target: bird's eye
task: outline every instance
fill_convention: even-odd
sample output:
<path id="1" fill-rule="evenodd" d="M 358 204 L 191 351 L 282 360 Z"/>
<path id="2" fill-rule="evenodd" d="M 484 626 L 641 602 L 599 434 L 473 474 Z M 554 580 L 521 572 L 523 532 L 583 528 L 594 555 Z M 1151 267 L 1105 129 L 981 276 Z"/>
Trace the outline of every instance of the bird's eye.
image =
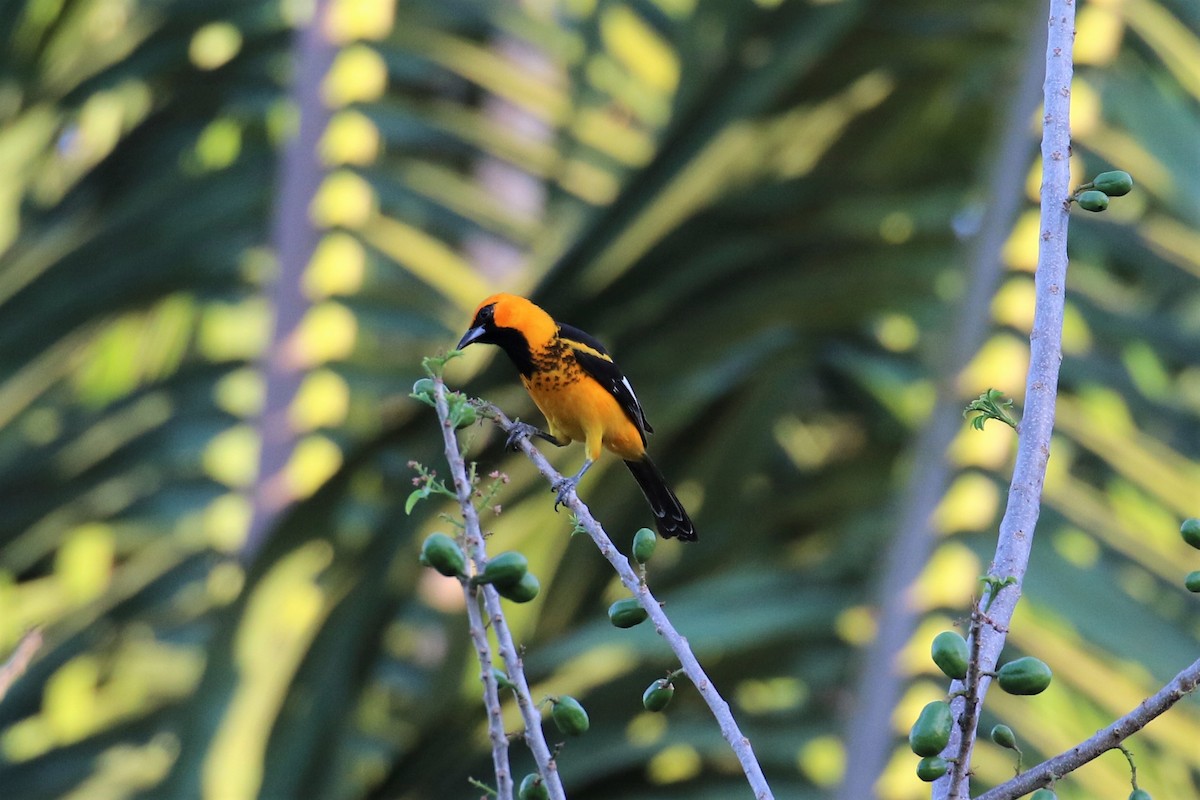
<path id="1" fill-rule="evenodd" d="M 493 320 L 495 310 L 494 303 L 481 309 L 478 314 L 478 318 L 481 323 L 489 322 Z"/>

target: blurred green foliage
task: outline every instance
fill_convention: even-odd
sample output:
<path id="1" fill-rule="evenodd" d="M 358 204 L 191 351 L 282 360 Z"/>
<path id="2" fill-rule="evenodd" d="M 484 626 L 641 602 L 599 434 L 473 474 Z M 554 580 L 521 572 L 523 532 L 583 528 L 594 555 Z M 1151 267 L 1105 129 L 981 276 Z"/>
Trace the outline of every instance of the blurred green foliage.
<path id="1" fill-rule="evenodd" d="M 964 241 L 980 223 L 981 178 L 1027 38 L 1045 16 L 1033 2 L 774 2 L 743 0 L 377 0 L 334 3 L 328 30 L 341 48 L 320 89 L 335 113 L 319 147 L 326 175 L 309 211 L 323 238 L 304 274 L 305 320 L 285 353 L 304 374 L 285 421 L 296 447 L 283 478 L 290 505 L 250 564 L 238 559 L 255 496 L 279 489 L 256 474 L 276 266 L 270 233 L 280 147 L 297 123 L 287 99 L 294 37 L 307 4 L 240 0 L 7 0 L 0 16 L 0 653 L 38 626 L 45 641 L 0 703 L 0 791 L 5 797 L 466 798 L 489 769 L 483 714 L 457 586 L 416 565 L 420 540 L 442 525 L 431 502 L 404 516 L 414 460 L 438 468 L 433 415 L 406 396 L 425 355 L 452 346 L 477 301 L 496 288 L 520 291 L 606 341 L 636 385 L 657 432 L 651 447 L 702 531 L 696 546 L 661 543 L 649 579 L 738 715 L 779 798 L 818 797 L 841 779 L 843 725 L 911 444 L 926 417 L 964 280 Z M 1106 168 L 1129 170 L 1138 187 L 1104 214 L 1075 218 L 1059 423 L 1033 562 L 1009 649 L 1045 659 L 1057 681 L 1037 699 L 989 695 L 985 724 L 1012 725 L 1029 762 L 1068 747 L 1130 708 L 1195 656 L 1200 609 L 1180 584 L 1195 556 L 1177 537 L 1178 519 L 1196 514 L 1200 481 L 1200 184 L 1193 180 L 1200 130 L 1200 18 L 1194 5 L 1166 0 L 1085 3 L 1078 19 L 1073 166 L 1080 182 Z M 553 509 L 545 485 L 482 424 L 465 433 L 482 468 L 511 475 L 490 545 L 525 552 L 544 586 L 534 603 L 510 608 L 536 694 L 569 693 L 587 705 L 593 728 L 558 757 L 571 798 L 728 798 L 744 791 L 735 763 L 698 698 L 681 685 L 666 714 L 644 712 L 641 690 L 675 665 L 651 630 L 615 631 L 603 611 L 620 594 L 604 563 Z M 934 519 L 941 543 L 911 597 L 926 616 L 900 666 L 911 683 L 894 717 L 895 758 L 876 786 L 886 800 L 925 797 L 902 738 L 918 709 L 945 689 L 927 654 L 930 638 L 962 617 L 991 548 L 1014 441 L 1005 426 L 964 426 L 949 454 L 957 473 Z M 1030 176 L 1031 197 L 1003 254 L 1009 269 L 992 305 L 995 332 L 956 384 L 964 403 L 990 387 L 1020 399 L 1033 290 L 1037 174 L 1031 147 L 1011 169 Z M 1132 740 L 1142 786 L 1165 798 L 1200 793 L 1200 705 L 1188 700 Z M 580 491 L 623 548 L 648 520 L 632 482 L 598 465 Z M 473 351 L 448 377 L 516 414 L 534 414 L 507 367 Z M 1061 798 L 1118 797 L 1126 781 L 1124 759 L 1105 758 L 1058 784 Z M 983 742 L 974 769 L 979 788 L 1010 775 L 1009 755 Z M 572 448 L 551 456 L 573 472 L 581 455 Z M 531 761 L 515 747 L 518 776 Z"/>

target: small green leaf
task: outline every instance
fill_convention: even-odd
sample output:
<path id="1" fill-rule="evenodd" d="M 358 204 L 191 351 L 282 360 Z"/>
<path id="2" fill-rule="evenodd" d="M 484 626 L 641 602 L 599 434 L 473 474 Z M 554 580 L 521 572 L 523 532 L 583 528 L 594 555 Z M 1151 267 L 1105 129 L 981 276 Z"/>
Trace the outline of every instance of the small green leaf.
<path id="1" fill-rule="evenodd" d="M 984 422 L 989 419 L 994 419 L 1004 423 L 1017 430 L 1017 422 L 1004 410 L 1013 406 L 1013 399 L 1001 400 L 1003 393 L 995 389 L 989 389 L 977 399 L 968 404 L 963 413 L 963 417 L 967 418 L 972 411 L 980 415 L 970 419 L 972 426 L 977 430 L 983 430 Z"/>
<path id="2" fill-rule="evenodd" d="M 1002 578 L 990 575 L 980 576 L 980 580 L 984 585 L 987 596 L 987 600 L 982 609 L 985 614 L 989 610 L 992 603 L 998 595 L 1000 591 L 1008 586 L 1017 584 L 1017 580 L 1015 576 L 1006 576 Z"/>
<path id="3" fill-rule="evenodd" d="M 433 394 L 436 386 L 435 381 L 430 378 L 419 378 L 414 384 L 412 388 L 412 394 Z"/>
<path id="4" fill-rule="evenodd" d="M 428 356 L 422 359 L 422 365 L 426 372 L 431 377 L 440 377 L 444 370 L 445 365 L 450 361 L 461 356 L 462 352 L 457 350 L 453 350 L 443 355 L 437 356 Z"/>
<path id="5" fill-rule="evenodd" d="M 468 403 L 460 401 L 450 411 L 450 420 L 456 429 L 467 427 L 475 423 L 478 417 L 476 410 Z"/>

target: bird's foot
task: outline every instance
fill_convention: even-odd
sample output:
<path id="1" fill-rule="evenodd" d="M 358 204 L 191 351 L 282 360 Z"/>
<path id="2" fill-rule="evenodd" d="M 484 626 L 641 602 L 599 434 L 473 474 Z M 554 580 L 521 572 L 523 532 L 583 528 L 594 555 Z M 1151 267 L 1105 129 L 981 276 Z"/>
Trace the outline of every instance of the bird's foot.
<path id="1" fill-rule="evenodd" d="M 505 445 L 506 449 L 511 450 L 515 450 L 519 449 L 519 442 L 523 439 L 528 439 L 533 436 L 544 436 L 543 432 L 535 426 L 524 422 L 515 421 L 507 437 Z"/>
<path id="2" fill-rule="evenodd" d="M 578 477 L 564 479 L 552 486 L 552 491 L 556 492 L 557 496 L 554 508 L 556 512 L 559 506 L 567 504 L 568 495 L 574 492 L 579 481 Z"/>

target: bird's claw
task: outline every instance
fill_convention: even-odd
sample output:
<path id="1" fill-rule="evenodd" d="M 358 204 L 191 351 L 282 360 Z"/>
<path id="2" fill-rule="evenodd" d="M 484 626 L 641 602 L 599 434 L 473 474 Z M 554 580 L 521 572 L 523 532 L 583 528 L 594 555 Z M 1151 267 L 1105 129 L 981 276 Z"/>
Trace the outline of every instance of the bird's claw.
<path id="1" fill-rule="evenodd" d="M 516 451 L 519 447 L 519 442 L 523 439 L 527 439 L 542 432 L 535 426 L 524 422 L 516 421 L 511 428 L 507 437 L 505 445 L 506 449 Z"/>
<path id="2" fill-rule="evenodd" d="M 557 512 L 559 505 L 566 505 L 568 499 L 567 495 L 573 492 L 576 488 L 578 480 L 573 478 L 567 478 L 553 485 L 551 490 L 556 492 L 557 496 L 554 508 Z"/>

